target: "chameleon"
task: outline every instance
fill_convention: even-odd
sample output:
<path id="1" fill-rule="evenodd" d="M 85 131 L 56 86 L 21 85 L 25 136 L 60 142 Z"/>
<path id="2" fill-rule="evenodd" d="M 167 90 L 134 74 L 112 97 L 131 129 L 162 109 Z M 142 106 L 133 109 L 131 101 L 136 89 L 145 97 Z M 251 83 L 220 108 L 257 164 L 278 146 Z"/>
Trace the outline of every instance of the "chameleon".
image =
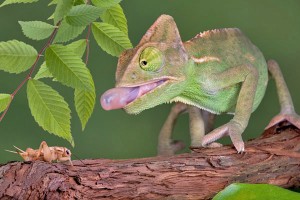
<path id="1" fill-rule="evenodd" d="M 275 60 L 266 60 L 260 50 L 237 28 L 225 28 L 206 31 L 185 42 L 182 42 L 177 26 L 173 18 L 168 15 L 161 15 L 148 30 L 136 47 L 126 50 L 120 55 L 116 71 L 116 86 L 102 94 L 100 101 L 104 110 L 123 109 L 130 114 L 137 114 L 145 110 L 164 103 L 175 102 L 159 134 L 158 147 L 158 155 L 172 155 L 183 147 L 182 143 L 171 139 L 172 133 L 177 117 L 182 113 L 188 112 L 189 118 L 191 141 L 191 147 L 216 147 L 221 145 L 215 141 L 225 136 L 229 136 L 238 153 L 245 151 L 245 145 L 242 138 L 242 134 L 247 126 L 251 115 L 259 105 L 263 98 L 270 78 L 275 80 L 281 111 L 270 122 L 266 129 L 286 120 L 300 129 L 300 116 L 295 112 L 291 96 L 278 64 Z M 227 123 L 213 130 L 213 123 L 215 116 L 220 114 L 232 114 L 233 118 Z"/>

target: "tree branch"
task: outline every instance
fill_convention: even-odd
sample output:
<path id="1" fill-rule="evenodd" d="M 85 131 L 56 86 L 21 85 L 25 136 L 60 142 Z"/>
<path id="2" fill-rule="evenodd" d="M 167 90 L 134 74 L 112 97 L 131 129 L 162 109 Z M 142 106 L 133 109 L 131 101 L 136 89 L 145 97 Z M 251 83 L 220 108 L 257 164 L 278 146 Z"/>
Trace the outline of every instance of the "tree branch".
<path id="1" fill-rule="evenodd" d="M 90 160 L 84 160 L 85 165 L 78 161 L 73 161 L 74 166 L 58 163 L 47 163 L 39 161 L 33 162 L 11 162 L 0 167 L 0 199 L 7 199 L 165 199 L 210 199 L 218 192 L 231 183 L 235 182 L 252 183 L 268 183 L 287 188 L 300 186 L 300 131 L 291 125 L 285 123 L 269 129 L 259 138 L 246 142 L 246 152 L 238 155 L 232 145 L 213 149 L 194 149 L 195 153 L 178 155 L 169 157 L 159 157 L 124 160 L 106 160 L 102 159 Z"/>

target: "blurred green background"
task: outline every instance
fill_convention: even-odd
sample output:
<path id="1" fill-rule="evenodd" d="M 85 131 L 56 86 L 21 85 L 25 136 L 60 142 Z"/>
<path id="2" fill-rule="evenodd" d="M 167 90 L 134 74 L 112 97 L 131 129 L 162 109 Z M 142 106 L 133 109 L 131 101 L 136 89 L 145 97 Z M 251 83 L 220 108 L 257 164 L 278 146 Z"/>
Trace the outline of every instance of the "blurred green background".
<path id="1" fill-rule="evenodd" d="M 145 111 L 138 115 L 134 116 L 126 114 L 123 110 L 105 111 L 100 107 L 99 98 L 104 91 L 114 86 L 114 75 L 118 58 L 109 55 L 100 49 L 91 36 L 91 52 L 88 66 L 91 71 L 95 81 L 97 96 L 97 103 L 93 114 L 84 132 L 82 132 L 80 122 L 75 112 L 73 101 L 73 90 L 56 83 L 49 83 L 63 95 L 70 105 L 72 112 L 72 131 L 75 142 L 75 148 L 71 148 L 70 144 L 58 137 L 47 133 L 38 126 L 31 115 L 26 97 L 26 87 L 22 88 L 15 98 L 8 113 L 0 125 L 0 164 L 12 160 L 22 160 L 18 156 L 4 151 L 4 149 L 13 149 L 13 145 L 25 149 L 29 147 L 37 148 L 43 139 L 51 146 L 66 146 L 81 159 L 92 158 L 112 158 L 116 159 L 155 156 L 156 152 L 157 138 L 159 131 L 172 105 L 164 105 Z M 147 0 L 123 0 L 121 4 L 127 17 L 129 29 L 129 36 L 134 46 L 138 43 L 141 37 L 160 14 L 168 14 L 173 16 L 177 24 L 183 40 L 188 40 L 200 32 L 211 29 L 229 27 L 239 27 L 261 50 L 267 59 L 273 58 L 279 62 L 293 98 L 296 110 L 300 113 L 300 95 L 299 91 L 300 77 L 299 57 L 300 49 L 300 0 L 294 0 L 194 0 Z M 0 41 L 5 41 L 13 39 L 17 39 L 33 45 L 38 51 L 45 41 L 40 42 L 32 41 L 23 36 L 17 20 L 25 21 L 34 20 L 45 21 L 52 14 L 54 7 L 47 7 L 48 1 L 41 1 L 34 4 L 23 4 L 6 6 L 0 9 Z M 279 112 L 279 108 L 277 96 L 273 81 L 270 81 L 265 97 L 257 110 L 252 116 L 248 127 L 243 136 L 245 140 L 256 137 L 262 133 L 264 128 L 272 117 Z M 0 71 L 0 93 L 11 93 L 25 77 L 26 73 L 15 75 Z M 174 138 L 184 141 L 189 146 L 188 115 L 182 115 L 178 121 L 175 130 Z M 232 116 L 222 115 L 217 118 L 216 126 L 227 122 Z M 223 143 L 229 143 L 229 139 L 224 138 Z M 84 33 L 80 38 L 86 37 Z"/>

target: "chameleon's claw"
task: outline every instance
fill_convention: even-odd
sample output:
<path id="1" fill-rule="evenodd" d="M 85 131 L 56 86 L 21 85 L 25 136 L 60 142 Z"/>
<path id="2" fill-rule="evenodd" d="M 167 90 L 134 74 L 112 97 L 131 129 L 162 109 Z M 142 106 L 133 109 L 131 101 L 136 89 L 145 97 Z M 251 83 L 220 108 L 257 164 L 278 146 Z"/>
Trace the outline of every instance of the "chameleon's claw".
<path id="1" fill-rule="evenodd" d="M 279 114 L 272 118 L 272 119 L 268 125 L 265 129 L 265 130 L 280 123 L 280 122 L 287 121 L 298 128 L 299 130 L 300 128 L 300 116 L 298 114 L 294 113 L 281 113 Z"/>
<path id="2" fill-rule="evenodd" d="M 242 139 L 241 134 L 243 132 L 242 128 L 243 129 L 239 124 L 233 121 L 230 122 L 214 130 L 210 133 L 204 136 L 202 140 L 202 146 L 206 147 L 207 146 L 217 140 L 225 136 L 229 135 L 232 141 L 232 142 L 236 149 L 238 153 L 240 153 L 244 151 L 244 143 Z"/>
<path id="3" fill-rule="evenodd" d="M 237 132 L 230 132 L 229 135 L 232 141 L 232 142 L 238 153 L 240 153 L 244 152 L 244 143 L 241 136 L 241 133 Z"/>
<path id="4" fill-rule="evenodd" d="M 172 140 L 171 147 L 173 150 L 175 152 L 179 151 L 185 148 L 185 144 L 181 141 L 178 140 L 174 140 L 173 142 Z"/>
<path id="5" fill-rule="evenodd" d="M 244 142 L 242 141 L 235 141 L 237 142 L 233 142 L 233 144 L 235 147 L 238 153 L 243 153 L 245 151 Z"/>
<path id="6" fill-rule="evenodd" d="M 158 147 L 158 155 L 168 156 L 173 155 L 178 151 L 179 151 L 185 148 L 185 144 L 181 141 L 176 140 L 172 141 L 169 145 L 165 145 L 161 147 Z"/>

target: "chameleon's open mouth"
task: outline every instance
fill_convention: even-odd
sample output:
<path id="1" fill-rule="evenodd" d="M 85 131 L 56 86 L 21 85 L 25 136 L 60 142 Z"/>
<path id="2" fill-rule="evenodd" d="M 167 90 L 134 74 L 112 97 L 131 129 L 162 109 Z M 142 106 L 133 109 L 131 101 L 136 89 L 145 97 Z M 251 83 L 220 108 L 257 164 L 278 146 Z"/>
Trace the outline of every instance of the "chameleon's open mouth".
<path id="1" fill-rule="evenodd" d="M 156 88 L 168 80 L 166 79 L 161 79 L 163 80 L 158 80 L 148 83 L 136 86 L 130 87 L 119 87 L 113 88 L 105 92 L 101 97 L 100 101 L 101 105 L 104 110 L 110 110 L 123 108 L 127 105 L 143 95 L 152 91 Z"/>

